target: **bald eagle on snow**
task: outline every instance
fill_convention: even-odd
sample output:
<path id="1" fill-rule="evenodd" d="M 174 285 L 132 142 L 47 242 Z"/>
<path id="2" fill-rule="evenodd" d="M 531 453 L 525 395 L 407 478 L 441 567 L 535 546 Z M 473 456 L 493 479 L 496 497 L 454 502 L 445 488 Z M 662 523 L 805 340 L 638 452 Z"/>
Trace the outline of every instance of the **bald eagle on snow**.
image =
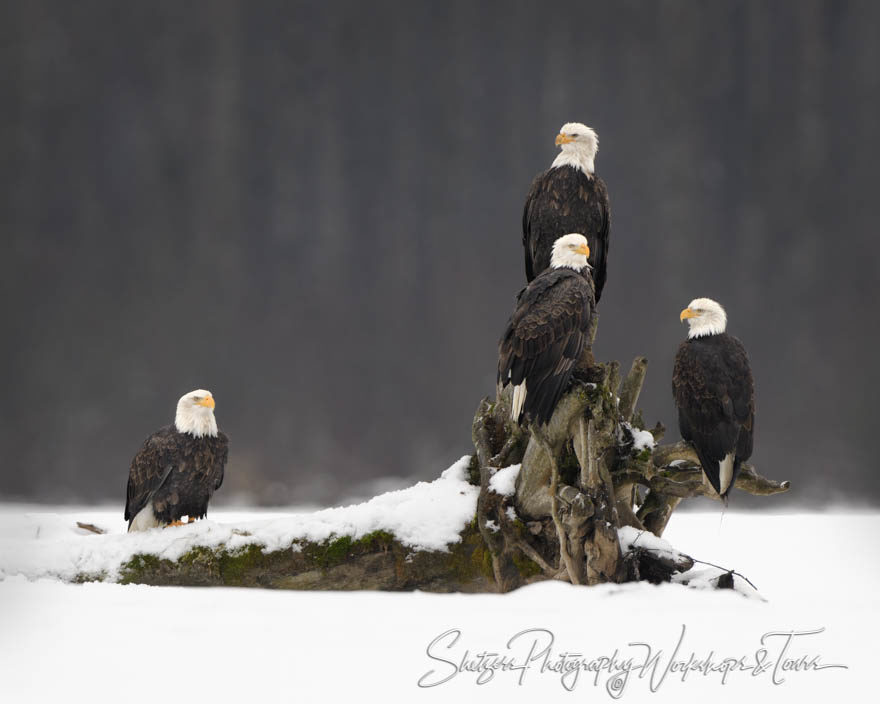
<path id="1" fill-rule="evenodd" d="M 672 383 L 673 394 L 678 410 L 681 437 L 693 445 L 700 460 L 704 473 L 715 490 L 726 503 L 728 494 L 735 482 L 742 464 L 752 454 L 755 409 L 754 382 L 746 350 L 739 340 L 725 333 L 727 318 L 722 306 L 709 298 L 696 298 L 680 313 L 680 320 L 689 322 L 688 339 L 680 345 L 675 360 Z"/>
<path id="2" fill-rule="evenodd" d="M 610 211 L 607 190 L 603 181 L 595 175 L 594 163 L 598 148 L 598 137 L 594 130 L 580 123 L 566 123 L 555 140 L 561 151 L 549 169 L 535 177 L 527 196 L 522 221 L 526 276 L 529 282 L 551 265 L 551 250 L 556 239 L 567 233 L 581 233 L 587 238 L 590 250 L 590 262 L 595 289 L 595 301 L 599 302 L 606 279 L 606 267 L 609 243 Z"/>
<path id="3" fill-rule="evenodd" d="M 514 422 L 521 423 L 524 419 L 539 425 L 549 421 L 557 403 L 569 384 L 576 364 L 589 340 L 589 330 L 595 307 L 595 297 L 588 261 L 590 249 L 586 238 L 580 234 L 567 234 L 553 243 L 550 267 L 529 283 L 518 295 L 515 310 L 500 341 L 497 379 L 499 393 L 508 384 L 513 385 L 512 416 Z"/>
<path id="4" fill-rule="evenodd" d="M 189 522 L 206 516 L 208 503 L 214 492 L 221 486 L 228 455 L 228 437 L 218 430 L 214 414 L 215 402 L 211 392 L 199 389 L 188 393 L 179 398 L 174 425 L 164 427 L 151 435 L 132 460 L 127 489 L 127 499 L 124 517 L 129 523 L 128 532 L 146 530 L 157 526 L 181 525 L 180 517 L 189 516 Z"/>

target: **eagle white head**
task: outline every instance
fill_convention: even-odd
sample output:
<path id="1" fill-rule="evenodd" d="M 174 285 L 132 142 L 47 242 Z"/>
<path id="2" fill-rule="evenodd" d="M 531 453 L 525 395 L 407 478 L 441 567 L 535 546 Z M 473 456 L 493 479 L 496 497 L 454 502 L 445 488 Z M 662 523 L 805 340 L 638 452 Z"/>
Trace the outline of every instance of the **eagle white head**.
<path id="1" fill-rule="evenodd" d="M 551 267 L 555 269 L 566 267 L 579 271 L 589 266 L 588 259 L 590 252 L 587 239 L 582 234 L 572 233 L 558 238 L 554 242 L 551 255 Z"/>
<path id="2" fill-rule="evenodd" d="M 574 122 L 564 124 L 556 138 L 555 144 L 561 147 L 561 152 L 552 163 L 552 167 L 571 166 L 580 170 L 589 176 L 594 175 L 594 162 L 598 149 L 598 136 L 593 129 L 581 123 Z"/>
<path id="3" fill-rule="evenodd" d="M 694 338 L 722 333 L 726 330 L 727 317 L 724 308 L 714 300 L 707 298 L 696 298 L 680 313 L 680 321 L 687 320 L 689 325 L 688 338 Z"/>
<path id="4" fill-rule="evenodd" d="M 214 415 L 215 401 L 210 391 L 198 389 L 181 396 L 177 404 L 175 423 L 176 429 L 182 433 L 187 433 L 197 437 L 209 436 L 216 437 L 218 433 L 217 423 Z"/>

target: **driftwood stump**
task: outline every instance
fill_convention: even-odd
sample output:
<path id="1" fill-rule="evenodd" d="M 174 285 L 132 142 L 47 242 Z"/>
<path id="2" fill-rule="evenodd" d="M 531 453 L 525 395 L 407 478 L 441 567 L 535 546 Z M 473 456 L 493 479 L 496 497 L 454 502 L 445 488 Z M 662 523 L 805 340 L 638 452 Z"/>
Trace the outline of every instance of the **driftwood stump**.
<path id="1" fill-rule="evenodd" d="M 661 536 L 680 500 L 698 495 L 719 498 L 704 478 L 696 453 L 688 444 L 657 445 L 665 431 L 660 423 L 650 430 L 654 447 L 635 447 L 634 413 L 647 370 L 647 358 L 637 356 L 622 384 L 617 361 L 593 368 L 592 382 L 577 381 L 560 401 L 548 425 L 524 431 L 511 422 L 509 388 L 494 402 L 484 399 L 477 410 L 473 425 L 473 438 L 479 469 L 481 490 L 477 521 L 491 556 L 497 588 L 504 592 L 525 582 L 514 566 L 525 557 L 540 566 L 543 578 L 559 578 L 579 585 L 626 581 L 653 574 L 674 572 L 649 553 L 622 555 L 617 531 L 625 525 Z M 744 465 L 734 486 L 754 495 L 769 495 L 786 491 L 790 485 L 763 478 L 749 465 Z M 489 489 L 489 479 L 499 468 L 521 461 L 514 497 L 500 497 Z"/>

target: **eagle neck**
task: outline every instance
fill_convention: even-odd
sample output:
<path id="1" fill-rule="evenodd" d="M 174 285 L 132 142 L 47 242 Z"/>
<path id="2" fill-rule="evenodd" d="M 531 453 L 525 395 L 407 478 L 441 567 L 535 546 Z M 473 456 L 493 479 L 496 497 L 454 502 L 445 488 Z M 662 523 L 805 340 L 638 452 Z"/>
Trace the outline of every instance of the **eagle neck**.
<path id="1" fill-rule="evenodd" d="M 592 179 L 594 175 L 594 163 L 595 155 L 581 149 L 567 149 L 560 152 L 552 163 L 551 168 L 571 167 L 583 173 L 587 178 Z"/>
<path id="2" fill-rule="evenodd" d="M 724 334 L 726 326 L 722 321 L 706 320 L 697 325 L 692 325 L 688 331 L 688 339 L 702 339 L 714 337 Z"/>
<path id="3" fill-rule="evenodd" d="M 188 434 L 197 438 L 206 437 L 216 437 L 218 433 L 218 429 L 215 416 L 212 412 L 204 413 L 190 413 L 178 410 L 175 420 L 175 427 L 177 431 L 183 434 Z"/>

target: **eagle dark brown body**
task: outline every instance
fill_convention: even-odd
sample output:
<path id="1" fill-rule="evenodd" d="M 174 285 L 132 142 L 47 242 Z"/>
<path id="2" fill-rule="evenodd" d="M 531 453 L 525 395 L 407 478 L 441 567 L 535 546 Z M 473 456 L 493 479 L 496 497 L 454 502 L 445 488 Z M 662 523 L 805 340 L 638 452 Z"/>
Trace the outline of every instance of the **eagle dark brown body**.
<path id="1" fill-rule="evenodd" d="M 522 225 L 526 275 L 528 281 L 532 281 L 536 276 L 549 267 L 553 243 L 559 237 L 569 233 L 582 233 L 588 240 L 591 254 L 589 258 L 595 290 L 595 302 L 600 300 L 605 281 L 609 242 L 610 212 L 607 190 L 603 181 L 595 175 L 591 177 L 578 168 L 566 165 L 552 168 L 538 175 L 533 182 L 528 194 L 524 208 Z"/>
<path id="2" fill-rule="evenodd" d="M 515 310 L 509 321 L 499 345 L 498 383 L 500 387 L 511 384 L 515 387 L 525 382 L 526 395 L 521 413 L 516 420 L 522 422 L 523 417 L 537 424 L 548 423 L 559 399 L 569 385 L 576 364 L 589 340 L 588 332 L 595 307 L 593 284 L 587 269 L 582 273 L 566 267 L 544 271 L 519 293 Z"/>
<path id="3" fill-rule="evenodd" d="M 169 524 L 187 515 L 190 519 L 206 517 L 208 504 L 214 492 L 221 486 L 228 455 L 228 437 L 220 431 L 216 437 L 208 436 L 196 437 L 188 433 L 181 433 L 173 425 L 164 427 L 149 437 L 131 462 L 124 518 L 131 523 L 141 510 L 151 503 L 156 520 L 161 524 Z"/>
<path id="4" fill-rule="evenodd" d="M 738 339 L 725 333 L 690 338 L 680 345 L 675 360 L 672 383 L 673 395 L 678 409 L 680 433 L 683 439 L 692 443 L 700 459 L 705 474 L 716 491 L 724 498 L 734 484 L 742 463 L 751 456 L 753 445 L 755 403 L 753 378 L 746 350 Z M 720 464 L 732 454 L 732 477 L 727 487 L 720 487 Z"/>

